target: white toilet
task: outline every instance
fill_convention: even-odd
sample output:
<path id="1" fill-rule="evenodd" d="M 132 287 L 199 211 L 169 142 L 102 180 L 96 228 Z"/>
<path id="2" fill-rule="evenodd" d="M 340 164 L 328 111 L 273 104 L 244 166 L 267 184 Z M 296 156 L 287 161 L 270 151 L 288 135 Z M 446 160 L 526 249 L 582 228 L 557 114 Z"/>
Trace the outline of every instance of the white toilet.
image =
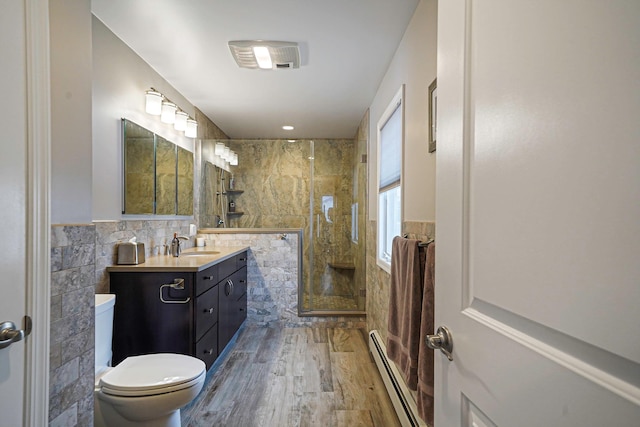
<path id="1" fill-rule="evenodd" d="M 107 294 L 97 294 L 95 305 L 95 378 L 94 401 L 94 426 L 101 427 L 180 427 L 180 408 L 192 401 L 202 389 L 206 374 L 205 362 L 191 356 L 176 354 L 156 354 L 128 357 L 115 367 L 111 367 L 113 322 L 115 295 Z"/>

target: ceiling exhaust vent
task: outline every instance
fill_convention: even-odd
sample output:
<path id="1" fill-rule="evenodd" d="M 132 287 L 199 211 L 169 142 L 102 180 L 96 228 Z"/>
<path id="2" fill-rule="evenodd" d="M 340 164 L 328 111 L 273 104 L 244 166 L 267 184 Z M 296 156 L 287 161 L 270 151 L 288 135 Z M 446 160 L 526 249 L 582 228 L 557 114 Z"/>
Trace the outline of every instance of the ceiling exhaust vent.
<path id="1" fill-rule="evenodd" d="M 300 67 L 300 56 L 298 44 L 294 42 L 271 41 L 259 40 L 239 40 L 229 42 L 229 47 L 232 54 L 238 65 L 243 68 L 258 69 L 291 69 Z"/>

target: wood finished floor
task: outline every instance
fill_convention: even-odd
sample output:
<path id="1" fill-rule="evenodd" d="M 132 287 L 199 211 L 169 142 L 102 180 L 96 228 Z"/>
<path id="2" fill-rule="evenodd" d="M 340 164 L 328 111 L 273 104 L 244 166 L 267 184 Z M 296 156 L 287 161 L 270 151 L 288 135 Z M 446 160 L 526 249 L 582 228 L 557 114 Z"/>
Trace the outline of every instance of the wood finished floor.
<path id="1" fill-rule="evenodd" d="M 240 427 L 339 426 L 368 426 L 391 427 L 400 425 L 379 373 L 369 353 L 365 331 L 356 329 L 320 328 L 283 328 L 248 326 L 240 331 L 235 344 L 210 372 L 207 384 L 194 403 L 182 411 L 183 427 L 236 426 Z"/>

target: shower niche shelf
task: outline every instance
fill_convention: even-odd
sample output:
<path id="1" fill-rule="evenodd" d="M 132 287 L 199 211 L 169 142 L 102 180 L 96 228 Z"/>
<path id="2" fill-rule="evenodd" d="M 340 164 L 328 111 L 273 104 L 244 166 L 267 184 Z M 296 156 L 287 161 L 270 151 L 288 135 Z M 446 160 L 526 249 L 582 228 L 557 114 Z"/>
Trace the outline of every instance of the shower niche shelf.
<path id="1" fill-rule="evenodd" d="M 349 262 L 328 262 L 329 267 L 336 269 L 343 270 L 355 270 L 355 266 L 353 263 Z"/>

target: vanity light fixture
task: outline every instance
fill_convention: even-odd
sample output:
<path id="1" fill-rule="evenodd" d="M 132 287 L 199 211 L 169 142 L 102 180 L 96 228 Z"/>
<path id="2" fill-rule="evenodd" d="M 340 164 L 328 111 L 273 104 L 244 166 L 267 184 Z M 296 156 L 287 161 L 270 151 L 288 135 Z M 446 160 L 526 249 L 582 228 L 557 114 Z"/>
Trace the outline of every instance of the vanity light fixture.
<path id="1" fill-rule="evenodd" d="M 228 169 L 229 165 L 236 166 L 238 165 L 238 157 L 237 153 L 232 150 L 222 142 L 216 142 L 214 148 L 214 165 L 222 167 Z M 216 163 L 216 161 L 220 161 L 221 164 Z"/>
<path id="2" fill-rule="evenodd" d="M 180 131 L 185 131 L 187 127 L 187 121 L 189 118 L 188 114 L 182 111 L 177 111 L 175 114 L 175 118 L 174 129 Z"/>
<path id="3" fill-rule="evenodd" d="M 197 123 L 195 120 L 191 119 L 187 119 L 186 123 L 185 136 L 192 138 L 196 138 L 197 136 Z"/>
<path id="4" fill-rule="evenodd" d="M 145 92 L 145 111 L 150 114 L 155 115 L 159 115 L 162 122 L 174 125 L 174 129 L 178 131 L 184 131 L 186 137 L 193 138 L 197 138 L 197 122 L 193 119 L 185 112 L 178 108 L 176 104 L 167 99 L 164 95 L 153 88 Z"/>
<path id="5" fill-rule="evenodd" d="M 161 117 L 161 121 L 164 123 L 173 124 L 175 121 L 177 108 L 174 103 L 167 101 L 162 102 Z"/>
<path id="6" fill-rule="evenodd" d="M 147 91 L 145 96 L 146 98 L 146 102 L 145 111 L 150 114 L 155 115 L 161 115 L 162 101 L 163 97 L 161 93 L 157 92 L 152 89 Z"/>

